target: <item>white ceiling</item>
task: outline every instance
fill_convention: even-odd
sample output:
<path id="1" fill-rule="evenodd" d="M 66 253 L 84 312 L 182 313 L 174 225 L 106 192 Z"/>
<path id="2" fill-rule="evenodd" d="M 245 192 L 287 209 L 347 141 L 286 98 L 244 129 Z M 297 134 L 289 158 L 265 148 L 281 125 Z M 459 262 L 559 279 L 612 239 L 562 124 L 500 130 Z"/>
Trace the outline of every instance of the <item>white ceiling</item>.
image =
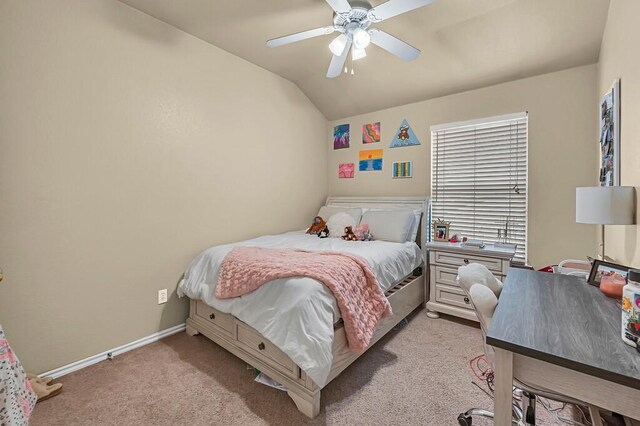
<path id="1" fill-rule="evenodd" d="M 367 57 L 355 63 L 355 76 L 343 75 L 335 79 L 326 79 L 325 74 L 332 55 L 327 46 L 334 36 L 325 36 L 274 49 L 266 48 L 265 40 L 300 31 L 332 24 L 332 10 L 323 0 L 119 0 L 129 5 L 296 83 L 328 119 L 336 119 L 563 69 L 597 62 L 610 0 L 444 0 L 375 25 L 422 50 L 421 56 L 414 62 L 404 62 L 373 45 L 367 48 Z M 373 0 L 372 5 L 381 4 L 382 0 Z"/>

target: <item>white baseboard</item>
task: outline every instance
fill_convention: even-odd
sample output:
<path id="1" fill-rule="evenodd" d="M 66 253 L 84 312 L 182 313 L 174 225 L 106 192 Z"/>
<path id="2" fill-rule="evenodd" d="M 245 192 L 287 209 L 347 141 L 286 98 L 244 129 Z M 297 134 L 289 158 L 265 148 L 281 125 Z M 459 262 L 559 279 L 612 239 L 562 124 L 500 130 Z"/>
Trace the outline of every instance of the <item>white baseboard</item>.
<path id="1" fill-rule="evenodd" d="M 45 377 L 49 376 L 57 378 L 78 370 L 82 369 L 132 350 L 157 341 L 163 338 L 185 330 L 185 323 L 178 325 L 142 338 L 137 340 L 101 353 L 69 364 L 40 374 L 39 377 Z"/>

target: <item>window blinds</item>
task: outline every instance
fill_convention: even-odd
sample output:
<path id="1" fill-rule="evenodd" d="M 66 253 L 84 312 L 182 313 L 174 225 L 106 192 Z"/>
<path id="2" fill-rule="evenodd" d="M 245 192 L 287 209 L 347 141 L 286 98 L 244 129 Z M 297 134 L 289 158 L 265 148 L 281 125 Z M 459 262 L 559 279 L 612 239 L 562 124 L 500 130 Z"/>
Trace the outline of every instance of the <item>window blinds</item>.
<path id="1" fill-rule="evenodd" d="M 504 242 L 517 244 L 515 261 L 526 262 L 527 239 L 527 164 L 528 118 L 526 113 L 511 115 L 431 127 L 432 145 L 432 218 L 452 222 L 449 229 L 466 237 L 491 242 Z"/>

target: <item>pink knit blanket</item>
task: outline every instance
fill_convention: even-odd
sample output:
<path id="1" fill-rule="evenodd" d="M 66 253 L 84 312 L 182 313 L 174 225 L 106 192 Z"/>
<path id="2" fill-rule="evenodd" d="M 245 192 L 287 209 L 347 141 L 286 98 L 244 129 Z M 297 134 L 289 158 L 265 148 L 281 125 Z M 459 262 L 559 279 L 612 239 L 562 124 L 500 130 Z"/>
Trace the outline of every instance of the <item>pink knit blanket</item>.
<path id="1" fill-rule="evenodd" d="M 216 297 L 222 299 L 241 296 L 255 290 L 263 284 L 280 278 L 301 277 L 310 277 L 322 283 L 332 291 L 341 313 L 350 350 L 357 353 L 361 352 L 368 346 L 379 320 L 391 314 L 391 308 L 366 260 L 356 255 L 336 252 L 315 252 L 287 249 L 273 249 L 254 247 L 236 247 L 226 256 L 221 266 L 215 293 Z"/>

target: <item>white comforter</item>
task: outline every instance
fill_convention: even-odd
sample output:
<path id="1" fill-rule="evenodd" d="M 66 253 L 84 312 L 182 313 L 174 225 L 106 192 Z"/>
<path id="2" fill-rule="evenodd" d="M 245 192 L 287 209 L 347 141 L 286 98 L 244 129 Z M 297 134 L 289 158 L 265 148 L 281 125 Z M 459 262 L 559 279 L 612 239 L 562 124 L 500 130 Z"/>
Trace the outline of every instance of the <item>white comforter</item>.
<path id="1" fill-rule="evenodd" d="M 379 241 L 361 242 L 345 241 L 335 238 L 321 238 L 299 231 L 276 235 L 265 236 L 241 242 L 213 247 L 203 252 L 190 264 L 178 289 L 178 295 L 202 300 L 213 308 L 233 315 L 258 331 L 290 357 L 319 386 L 324 388 L 332 365 L 333 325 L 341 316 L 332 293 L 322 284 L 310 278 L 292 278 L 275 280 L 244 296 L 225 300 L 217 299 L 214 294 L 219 268 L 225 256 L 236 246 L 252 246 L 274 248 L 290 248 L 320 251 L 336 251 L 352 253 L 365 258 L 371 266 L 384 292 L 411 272 L 422 263 L 420 248 L 413 242 L 397 243 Z"/>

